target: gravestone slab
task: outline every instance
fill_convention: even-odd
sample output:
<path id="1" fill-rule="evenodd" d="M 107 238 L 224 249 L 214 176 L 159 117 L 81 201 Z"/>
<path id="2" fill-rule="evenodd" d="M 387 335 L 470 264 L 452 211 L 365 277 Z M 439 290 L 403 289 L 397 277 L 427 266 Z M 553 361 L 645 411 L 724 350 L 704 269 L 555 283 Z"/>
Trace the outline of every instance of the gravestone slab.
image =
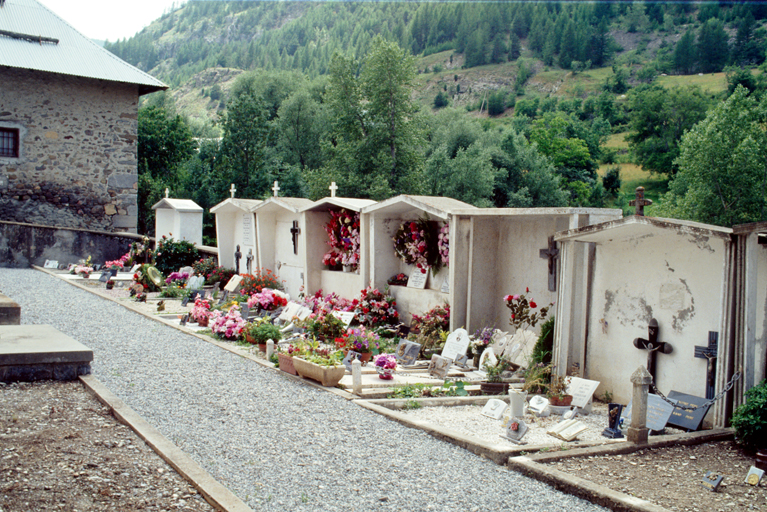
<path id="1" fill-rule="evenodd" d="M 659 432 L 663 430 L 671 417 L 674 407 L 663 400 L 657 395 L 649 393 L 648 396 L 646 420 L 645 427 L 652 431 Z M 632 403 L 630 402 L 628 406 L 624 411 L 622 415 L 625 424 L 629 424 L 631 419 Z"/>
<path id="2" fill-rule="evenodd" d="M 104 271 L 103 271 L 99 278 L 99 281 L 102 282 L 106 283 L 112 276 L 112 274 L 111 270 L 106 270 Z"/>
<path id="3" fill-rule="evenodd" d="M 0 381 L 5 382 L 48 380 L 75 380 L 80 375 L 90 374 L 90 364 L 93 359 L 93 352 L 87 347 L 49 325 L 0 325 Z"/>
<path id="4" fill-rule="evenodd" d="M 688 411 L 675 407 L 667 424 L 684 430 L 695 431 L 699 430 L 704 419 L 709 409 L 710 405 L 704 406 L 702 405 L 708 401 L 703 398 L 678 392 L 672 390 L 667 396 L 669 399 L 677 401 L 679 406 L 686 407 L 697 406 L 697 409 L 693 411 Z"/>
<path id="5" fill-rule="evenodd" d="M 502 418 L 503 414 L 508 406 L 504 401 L 497 399 L 489 399 L 481 412 L 482 415 L 498 420 Z"/>
<path id="6" fill-rule="evenodd" d="M 422 345 L 411 341 L 401 340 L 398 345 L 395 355 L 399 364 L 403 366 L 409 366 L 415 364 L 418 356 L 422 347 Z"/>
<path id="7" fill-rule="evenodd" d="M 205 280 L 203 276 L 191 276 L 187 284 L 187 289 L 196 289 L 194 290 L 202 289 Z"/>
<path id="8" fill-rule="evenodd" d="M 453 361 L 451 358 L 447 358 L 439 356 L 434 354 L 431 359 L 428 369 L 428 374 L 433 377 L 441 379 L 445 379 L 446 376 Z"/>
<path id="9" fill-rule="evenodd" d="M 0 293 L 0 325 L 20 325 L 20 306 L 8 297 Z"/>
<path id="10" fill-rule="evenodd" d="M 420 270 L 418 267 L 414 268 L 409 277 L 407 286 L 408 288 L 425 289 L 426 283 L 428 276 L 428 272 L 425 273 Z"/>
<path id="11" fill-rule="evenodd" d="M 531 398 L 528 405 L 528 410 L 532 413 L 539 416 L 548 416 L 547 411 L 549 404 L 549 400 L 542 396 L 536 395 Z"/>
<path id="12" fill-rule="evenodd" d="M 573 396 L 571 405 L 578 408 L 583 409 L 591 402 L 593 395 L 600 383 L 599 381 L 590 380 L 577 377 L 570 377 L 570 381 L 566 393 Z"/>
<path id="13" fill-rule="evenodd" d="M 522 439 L 528 430 L 528 427 L 522 419 L 515 417 L 509 418 L 509 420 L 506 432 L 500 436 L 516 444 L 525 444 Z"/>
<path id="14" fill-rule="evenodd" d="M 700 484 L 712 492 L 716 492 L 724 477 L 725 476 L 713 471 L 708 471 L 703 478 Z"/>
<path id="15" fill-rule="evenodd" d="M 229 281 L 225 287 L 224 290 L 232 293 L 236 292 L 240 285 L 243 279 L 242 275 L 234 275 Z"/>
<path id="16" fill-rule="evenodd" d="M 443 350 L 441 354 L 442 357 L 449 358 L 455 361 L 460 356 L 465 356 L 470 342 L 468 332 L 464 329 L 457 329 L 450 334 L 447 339 Z"/>
<path id="17" fill-rule="evenodd" d="M 537 337 L 536 332 L 525 330 L 516 332 L 506 346 L 502 354 L 512 362 L 520 366 L 526 366 L 529 360 L 532 349 L 537 341 Z"/>
<path id="18" fill-rule="evenodd" d="M 445 277 L 440 288 L 440 292 L 444 294 L 449 294 L 449 277 Z"/>
<path id="19" fill-rule="evenodd" d="M 764 474 L 764 470 L 751 466 L 747 475 L 744 481 L 747 484 L 753 486 L 758 486 Z"/>
<path id="20" fill-rule="evenodd" d="M 290 301 L 279 316 L 278 319 L 284 321 L 282 322 L 287 322 L 291 321 L 293 317 L 297 316 L 298 313 L 301 307 L 301 305 L 295 302 Z"/>
<path id="21" fill-rule="evenodd" d="M 46 260 L 43 268 L 48 269 L 58 269 L 59 264 L 57 260 Z"/>
<path id="22" fill-rule="evenodd" d="M 511 340 L 513 336 L 509 336 L 509 333 L 501 331 L 496 329 L 491 337 L 491 341 L 488 347 L 493 349 L 494 353 L 498 354 L 502 354 L 505 349 L 507 345 Z"/>
<path id="23" fill-rule="evenodd" d="M 343 364 L 350 373 L 352 372 L 352 362 L 355 360 L 361 360 L 361 354 L 355 351 L 349 350 L 347 354 L 343 360 Z"/>
<path id="24" fill-rule="evenodd" d="M 129 272 L 131 273 L 135 273 L 136 272 L 141 268 L 141 264 L 134 264 L 131 268 Z"/>
<path id="25" fill-rule="evenodd" d="M 331 314 L 343 322 L 345 328 L 347 328 L 354 319 L 355 317 L 355 312 L 348 312 L 332 311 Z"/>
<path id="26" fill-rule="evenodd" d="M 487 364 L 491 366 L 497 364 L 498 360 L 494 353 L 494 349 L 487 347 L 482 353 L 479 360 L 479 366 L 478 370 L 483 371 L 484 366 Z"/>

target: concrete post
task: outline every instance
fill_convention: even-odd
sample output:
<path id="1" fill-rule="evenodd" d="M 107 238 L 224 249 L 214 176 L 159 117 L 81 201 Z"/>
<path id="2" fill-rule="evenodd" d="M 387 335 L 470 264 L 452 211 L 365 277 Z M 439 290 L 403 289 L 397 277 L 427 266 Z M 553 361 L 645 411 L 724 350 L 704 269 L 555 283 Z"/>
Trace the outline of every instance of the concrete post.
<path id="1" fill-rule="evenodd" d="M 267 361 L 269 361 L 274 353 L 274 349 L 275 345 L 274 341 L 272 339 L 268 339 L 266 345 L 266 355 Z"/>
<path id="2" fill-rule="evenodd" d="M 630 379 L 633 385 L 631 423 L 627 435 L 628 442 L 637 443 L 647 443 L 649 431 L 646 427 L 646 422 L 649 386 L 652 382 L 652 377 L 643 365 L 641 366 L 632 374 Z"/>
<path id="3" fill-rule="evenodd" d="M 357 395 L 361 395 L 362 391 L 362 383 L 361 368 L 362 364 L 359 359 L 355 359 L 352 363 L 353 393 Z"/>

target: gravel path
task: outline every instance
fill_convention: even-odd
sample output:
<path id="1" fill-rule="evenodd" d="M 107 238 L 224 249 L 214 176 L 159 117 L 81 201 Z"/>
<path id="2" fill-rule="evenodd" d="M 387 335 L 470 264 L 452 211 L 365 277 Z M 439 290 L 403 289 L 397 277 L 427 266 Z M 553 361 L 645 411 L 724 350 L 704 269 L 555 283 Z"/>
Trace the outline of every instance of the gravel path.
<path id="1" fill-rule="evenodd" d="M 572 512 L 604 509 L 560 492 L 421 432 L 381 417 L 332 394 L 296 382 L 196 338 L 146 318 L 35 270 L 0 269 L 0 291 L 22 305 L 22 324 L 49 324 L 94 349 L 93 373 L 100 381 L 255 510 L 390 511 L 568 510 Z"/>

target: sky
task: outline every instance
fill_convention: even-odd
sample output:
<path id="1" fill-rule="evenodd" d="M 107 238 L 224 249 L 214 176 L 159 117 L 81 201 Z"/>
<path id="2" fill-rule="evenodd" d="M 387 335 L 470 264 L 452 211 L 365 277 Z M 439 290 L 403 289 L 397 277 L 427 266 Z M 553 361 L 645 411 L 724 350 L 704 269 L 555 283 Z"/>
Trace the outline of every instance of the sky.
<path id="1" fill-rule="evenodd" d="M 172 7 L 174 3 L 178 5 L 187 0 L 38 0 L 84 35 L 91 39 L 115 41 L 133 36 Z"/>

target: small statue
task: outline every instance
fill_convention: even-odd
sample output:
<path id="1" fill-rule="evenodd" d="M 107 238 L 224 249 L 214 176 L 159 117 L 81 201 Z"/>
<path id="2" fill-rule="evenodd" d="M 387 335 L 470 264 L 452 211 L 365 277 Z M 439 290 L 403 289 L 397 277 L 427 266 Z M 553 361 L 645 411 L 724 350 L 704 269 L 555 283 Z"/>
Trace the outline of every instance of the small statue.
<path id="1" fill-rule="evenodd" d="M 240 245 L 236 245 L 236 250 L 234 254 L 235 264 L 235 274 L 239 274 L 240 272 L 240 260 L 242 256 L 241 250 L 240 249 Z"/>
<path id="2" fill-rule="evenodd" d="M 252 252 L 252 248 L 251 248 L 246 258 L 246 266 L 247 272 L 248 274 L 252 274 L 252 264 L 254 257 L 253 253 Z"/>

